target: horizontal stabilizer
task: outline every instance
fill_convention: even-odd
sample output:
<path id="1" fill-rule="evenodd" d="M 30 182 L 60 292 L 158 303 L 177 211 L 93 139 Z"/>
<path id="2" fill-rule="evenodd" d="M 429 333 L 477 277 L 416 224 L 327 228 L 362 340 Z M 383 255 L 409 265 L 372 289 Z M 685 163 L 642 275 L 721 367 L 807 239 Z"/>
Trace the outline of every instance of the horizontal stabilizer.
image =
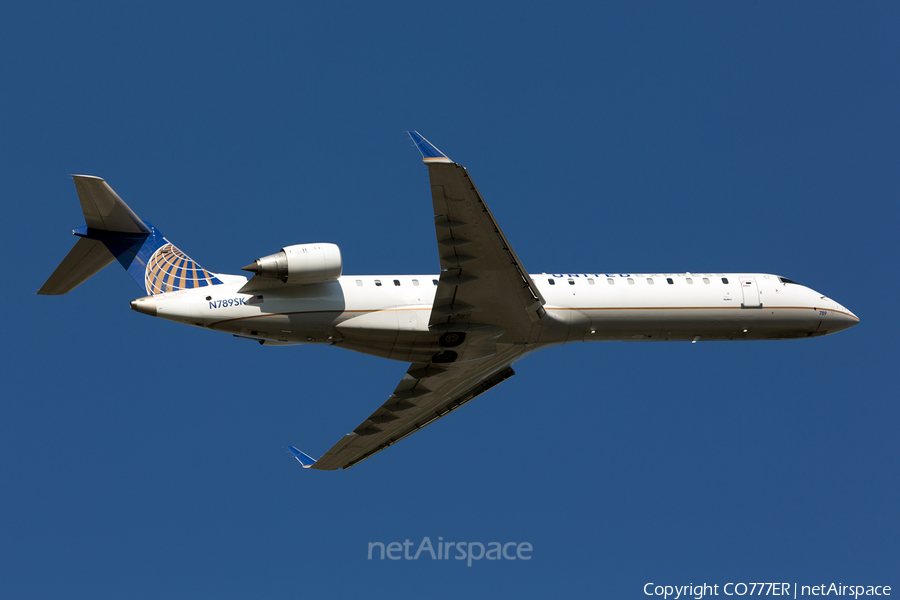
<path id="1" fill-rule="evenodd" d="M 305 468 L 309 468 L 317 461 L 308 455 L 299 450 L 293 446 L 288 446 L 288 449 L 291 453 L 301 465 Z"/>
<path id="2" fill-rule="evenodd" d="M 85 238 L 80 238 L 72 249 L 40 289 L 37 293 L 43 295 L 60 295 L 68 293 L 115 260 L 114 256 L 101 241 Z"/>
<path id="3" fill-rule="evenodd" d="M 74 181 L 84 215 L 86 224 L 89 228 L 99 230 L 140 234 L 150 234 L 150 229 L 125 203 L 103 179 L 95 176 L 73 175 Z"/>

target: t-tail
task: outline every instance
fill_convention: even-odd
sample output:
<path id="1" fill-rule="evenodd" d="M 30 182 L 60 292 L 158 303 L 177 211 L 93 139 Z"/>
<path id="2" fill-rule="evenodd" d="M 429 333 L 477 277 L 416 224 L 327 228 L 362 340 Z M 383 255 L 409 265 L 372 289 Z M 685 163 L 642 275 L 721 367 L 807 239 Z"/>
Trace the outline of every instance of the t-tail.
<path id="1" fill-rule="evenodd" d="M 215 274 L 208 272 L 173 245 L 152 225 L 139 218 L 102 178 L 82 175 L 73 175 L 74 181 L 84 215 L 86 225 L 72 231 L 80 239 L 37 293 L 45 295 L 61 295 L 69 292 L 116 260 L 121 264 L 148 295 L 220 284 L 221 280 Z"/>

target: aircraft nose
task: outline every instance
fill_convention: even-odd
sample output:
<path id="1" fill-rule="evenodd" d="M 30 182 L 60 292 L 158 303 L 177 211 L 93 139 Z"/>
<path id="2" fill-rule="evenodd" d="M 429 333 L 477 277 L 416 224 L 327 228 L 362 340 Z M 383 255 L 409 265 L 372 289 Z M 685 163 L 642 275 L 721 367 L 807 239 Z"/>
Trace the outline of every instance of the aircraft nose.
<path id="1" fill-rule="evenodd" d="M 833 332 L 844 330 L 859 324 L 860 320 L 856 315 L 844 307 L 836 303 L 836 307 L 831 311 L 830 315 L 832 323 L 829 329 Z"/>

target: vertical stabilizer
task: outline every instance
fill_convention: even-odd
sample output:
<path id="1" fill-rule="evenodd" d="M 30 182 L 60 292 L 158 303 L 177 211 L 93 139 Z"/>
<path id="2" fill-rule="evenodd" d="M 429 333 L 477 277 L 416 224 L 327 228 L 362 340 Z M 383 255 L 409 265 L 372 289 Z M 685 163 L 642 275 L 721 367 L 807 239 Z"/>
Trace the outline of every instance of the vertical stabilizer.
<path id="1" fill-rule="evenodd" d="M 80 238 L 74 247 L 38 292 L 39 294 L 54 295 L 67 293 L 117 259 L 143 290 L 150 295 L 223 283 L 216 275 L 205 270 L 172 244 L 154 227 L 137 216 L 104 180 L 95 176 L 73 175 L 74 181 L 84 215 L 86 226 L 76 229 L 73 233 Z"/>

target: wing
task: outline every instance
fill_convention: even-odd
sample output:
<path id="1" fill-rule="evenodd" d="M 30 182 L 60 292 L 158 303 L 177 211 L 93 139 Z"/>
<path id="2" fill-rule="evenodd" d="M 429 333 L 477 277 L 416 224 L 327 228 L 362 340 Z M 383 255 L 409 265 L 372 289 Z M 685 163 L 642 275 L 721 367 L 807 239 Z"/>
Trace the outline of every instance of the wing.
<path id="1" fill-rule="evenodd" d="M 513 375 L 512 363 L 525 353 L 535 323 L 545 315 L 543 298 L 519 260 L 465 169 L 452 161 L 416 132 L 409 132 L 429 168 L 441 271 L 428 329 L 436 333 L 437 351 L 429 363 L 413 363 L 387 401 L 310 467 L 323 470 L 346 469 L 414 433 Z"/>
<path id="2" fill-rule="evenodd" d="M 441 271 L 429 327 L 452 329 L 467 322 L 487 323 L 504 328 L 506 333 L 505 342 L 524 343 L 529 337 L 533 323 L 544 316 L 544 299 L 507 240 L 465 168 L 453 162 L 417 132 L 410 130 L 409 135 L 422 153 L 429 170 Z"/>
<path id="3" fill-rule="evenodd" d="M 389 399 L 353 431 L 345 436 L 310 468 L 323 470 L 346 469 L 416 432 L 471 400 L 480 394 L 514 375 L 513 369 L 509 366 L 523 351 L 518 347 L 511 347 L 508 351 L 477 361 L 455 365 L 436 365 L 428 363 L 413 363 Z"/>

